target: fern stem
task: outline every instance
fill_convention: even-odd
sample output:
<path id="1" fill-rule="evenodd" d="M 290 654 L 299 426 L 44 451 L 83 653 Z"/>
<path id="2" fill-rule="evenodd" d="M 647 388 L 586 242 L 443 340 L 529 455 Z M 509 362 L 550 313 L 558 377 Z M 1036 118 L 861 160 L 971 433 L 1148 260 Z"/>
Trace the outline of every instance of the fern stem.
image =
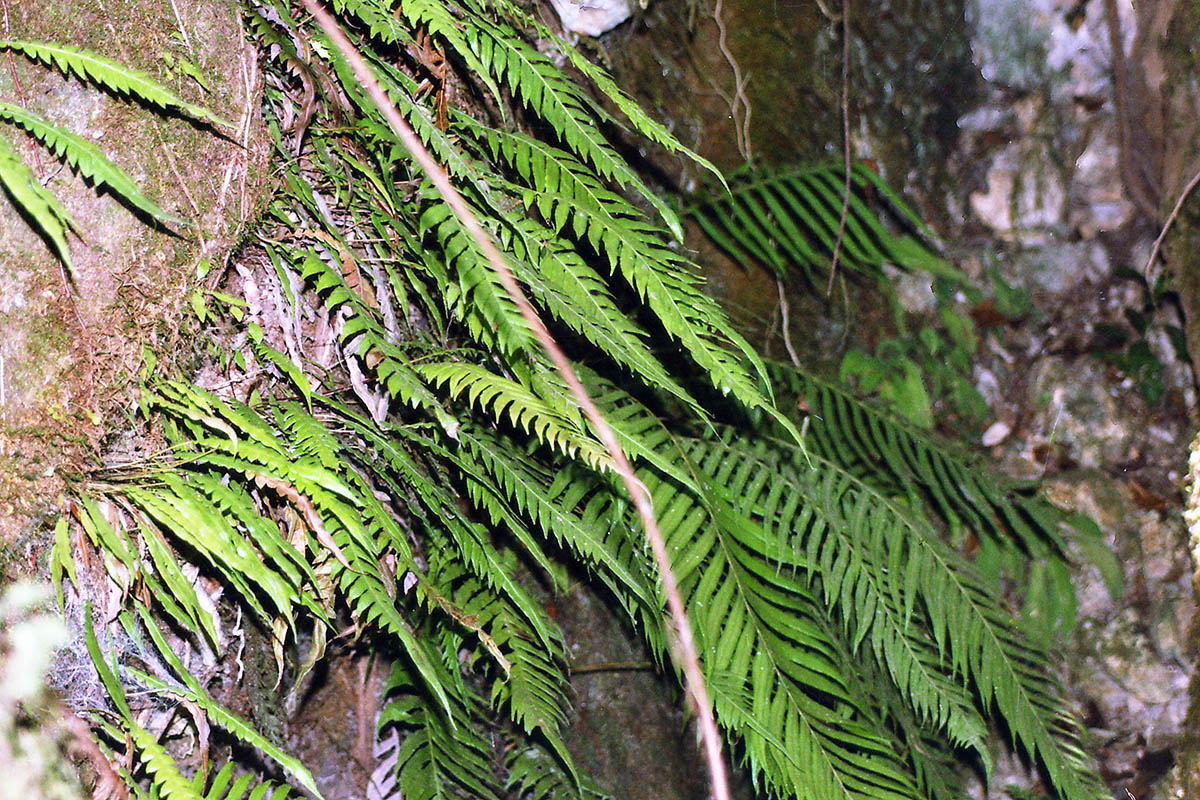
<path id="1" fill-rule="evenodd" d="M 744 90 L 749 79 L 742 75 L 739 65 L 727 45 L 727 31 L 722 19 L 722 8 L 723 0 L 717 0 L 712 17 L 719 31 L 718 44 L 719 50 L 730 66 L 734 77 L 734 95 L 732 99 L 726 97 L 725 93 L 718 89 L 722 96 L 730 106 L 730 116 L 733 121 L 738 150 L 747 163 L 753 161 L 753 155 L 750 137 L 750 121 L 752 110 Z M 740 115 L 738 109 L 739 103 L 743 110 Z"/>
<path id="2" fill-rule="evenodd" d="M 850 0 L 843 0 L 841 19 L 843 44 L 842 53 L 842 120 L 844 166 L 845 175 L 844 179 L 843 202 L 831 265 L 829 281 L 825 297 L 831 296 L 834 280 L 837 270 L 839 257 L 844 237 L 850 201 L 851 175 L 849 109 L 849 22 Z"/>
<path id="3" fill-rule="evenodd" d="M 1197 172 L 1190 180 L 1178 197 L 1159 234 L 1153 244 L 1152 249 L 1143 270 L 1143 274 L 1149 284 L 1153 285 L 1151 278 L 1151 271 L 1167 233 L 1179 214 L 1186 199 L 1200 182 L 1200 172 Z"/>
<path id="4" fill-rule="evenodd" d="M 730 795 L 722 758 L 720 740 L 689 622 L 646 487 L 637 478 L 614 432 L 584 388 L 565 355 L 528 301 L 501 254 L 451 183 L 448 174 L 431 156 L 412 129 L 386 96 L 361 56 L 330 15 L 316 0 L 304 0 L 304 5 L 349 63 L 358 81 L 457 218 L 460 224 L 477 244 L 512 300 L 562 376 L 601 441 L 613 459 L 615 469 L 629 493 L 644 527 L 656 561 L 671 614 L 677 630 L 679 648 L 687 689 L 695 705 L 707 757 L 714 800 L 729 800 Z"/>
<path id="5" fill-rule="evenodd" d="M 801 369 L 801 362 L 795 350 L 791 340 L 790 331 L 789 306 L 782 279 L 777 277 L 776 284 L 780 302 L 782 329 L 782 336 L 786 350 L 793 365 L 796 369 Z"/>

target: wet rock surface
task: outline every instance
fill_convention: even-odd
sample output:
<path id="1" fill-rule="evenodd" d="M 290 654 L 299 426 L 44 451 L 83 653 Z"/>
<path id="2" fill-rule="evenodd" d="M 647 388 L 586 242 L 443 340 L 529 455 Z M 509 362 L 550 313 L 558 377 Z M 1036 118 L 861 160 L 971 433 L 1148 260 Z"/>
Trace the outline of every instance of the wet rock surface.
<path id="1" fill-rule="evenodd" d="M 581 586 L 552 600 L 554 614 L 566 633 L 571 663 L 571 685 L 575 705 L 571 727 L 567 735 L 568 746 L 581 767 L 613 797 L 634 800 L 686 800 L 709 796 L 707 769 L 701 757 L 694 725 L 683 716 L 675 683 L 659 672 L 641 639 L 612 613 L 612 604 Z M 734 798 L 746 800 L 754 796 L 745 778 L 734 775 Z"/>

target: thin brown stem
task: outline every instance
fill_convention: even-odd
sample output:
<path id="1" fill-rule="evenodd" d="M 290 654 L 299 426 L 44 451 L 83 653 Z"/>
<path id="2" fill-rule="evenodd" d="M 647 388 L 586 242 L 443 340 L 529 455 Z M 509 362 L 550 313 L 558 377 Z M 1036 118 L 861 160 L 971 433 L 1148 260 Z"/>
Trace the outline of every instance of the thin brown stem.
<path id="1" fill-rule="evenodd" d="M 851 185 L 850 131 L 849 114 L 849 22 L 850 0 L 843 0 L 841 17 L 842 27 L 842 95 L 841 99 L 844 166 L 845 177 L 843 201 L 831 265 L 826 297 L 831 296 L 838 265 L 840 253 L 843 242 L 847 218 Z"/>
<path id="2" fill-rule="evenodd" d="M 792 363 L 796 368 L 800 368 L 801 364 L 791 340 L 790 333 L 789 306 L 783 282 L 781 278 L 776 278 L 776 284 L 778 292 L 780 304 L 782 328 L 782 336 L 786 350 Z"/>
<path id="3" fill-rule="evenodd" d="M 1186 199 L 1200 182 L 1200 172 L 1196 173 L 1181 192 L 1172 210 L 1168 216 L 1161 230 L 1154 243 L 1144 269 L 1144 274 L 1149 281 L 1150 271 L 1157 257 L 1168 231 L 1179 214 Z"/>
<path id="4" fill-rule="evenodd" d="M 573 667 L 569 670 L 572 675 L 591 673 L 626 671 L 650 671 L 655 669 L 656 665 L 650 661 L 639 661 L 637 662 L 611 662 Z"/>
<path id="5" fill-rule="evenodd" d="M 717 0 L 711 16 L 718 27 L 718 48 L 731 68 L 734 79 L 734 93 L 732 100 L 718 88 L 718 92 L 729 105 L 739 152 L 747 162 L 751 161 L 753 156 L 752 144 L 750 138 L 750 122 L 752 111 L 749 101 L 745 93 L 745 87 L 749 79 L 743 75 L 737 62 L 727 45 L 727 31 L 722 18 L 722 10 L 723 0 Z"/>
<path id="6" fill-rule="evenodd" d="M 328 12 L 314 0 L 304 0 L 304 5 L 348 62 L 360 84 L 429 179 L 463 228 L 477 244 L 521 314 L 562 376 L 595 432 L 613 459 L 614 467 L 629 493 L 643 525 L 657 564 L 671 616 L 676 626 L 685 684 L 695 707 L 708 763 L 714 800 L 729 800 L 730 796 L 722 757 L 720 740 L 691 628 L 647 490 L 637 477 L 615 434 L 576 375 L 569 361 L 525 296 L 502 255 L 452 184 L 447 173 L 433 158 L 395 107 L 387 98 L 368 66 Z"/>

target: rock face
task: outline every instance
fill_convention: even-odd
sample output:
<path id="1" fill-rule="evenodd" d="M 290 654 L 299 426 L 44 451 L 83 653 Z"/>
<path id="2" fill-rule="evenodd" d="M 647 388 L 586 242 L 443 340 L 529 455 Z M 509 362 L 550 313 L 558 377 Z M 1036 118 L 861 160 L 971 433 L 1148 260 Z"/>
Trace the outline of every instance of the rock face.
<path id="1" fill-rule="evenodd" d="M 241 226 L 260 202 L 268 147 L 258 116 L 259 80 L 253 51 L 244 47 L 237 9 L 220 1 L 168 4 L 138 0 L 121 4 L 119 13 L 94 0 L 71 0 L 61 3 L 10 3 L 2 34 L 7 39 L 54 43 L 89 50 L 154 78 L 183 99 L 207 107 L 234 127 L 217 130 L 174 115 L 166 115 L 13 52 L 0 67 L 0 96 L 95 144 L 133 179 L 144 194 L 171 214 L 191 223 L 171 230 L 150 224 L 108 193 L 96 191 L 48 151 L 14 127 L 1 133 L 71 217 L 76 232 L 67 238 L 75 274 L 69 277 L 40 234 L 7 198 L 0 200 L 0 538 L 11 547 L 33 514 L 50 509 L 66 476 L 81 473 L 90 464 L 115 410 L 127 417 L 134 406 L 145 346 L 170 359 L 187 339 L 179 333 L 182 310 L 204 260 L 223 260 Z"/>
<path id="2" fill-rule="evenodd" d="M 631 16 L 633 9 L 632 0 L 551 0 L 564 28 L 569 31 L 589 36 L 599 36 L 620 24 Z"/>

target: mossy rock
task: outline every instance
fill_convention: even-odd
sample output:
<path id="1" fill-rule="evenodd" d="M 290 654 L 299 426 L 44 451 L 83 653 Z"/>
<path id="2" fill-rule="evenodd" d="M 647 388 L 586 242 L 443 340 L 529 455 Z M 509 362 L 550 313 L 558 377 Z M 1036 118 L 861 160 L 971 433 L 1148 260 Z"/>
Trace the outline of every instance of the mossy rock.
<path id="1" fill-rule="evenodd" d="M 89 50 L 153 77 L 183 99 L 205 107 L 236 126 L 219 129 L 146 107 L 11 51 L 0 65 L 0 99 L 19 105 L 97 144 L 159 207 L 191 224 L 170 229 L 152 225 L 110 194 L 99 192 L 19 129 L 7 125 L 2 133 L 74 220 L 76 233 L 68 237 L 75 276 L 69 276 L 42 236 L 5 195 L 0 201 L 0 540 L 10 545 L 36 514 L 52 511 L 68 475 L 85 473 L 100 461 L 106 440 L 134 409 L 144 351 L 170 362 L 182 349 L 186 302 L 197 283 L 197 267 L 205 260 L 221 263 L 269 193 L 269 142 L 259 114 L 261 84 L 254 49 L 246 45 L 237 7 L 219 0 L 184 3 L 137 0 L 114 5 L 91 0 L 10 5 L 3 38 L 66 45 Z"/>

